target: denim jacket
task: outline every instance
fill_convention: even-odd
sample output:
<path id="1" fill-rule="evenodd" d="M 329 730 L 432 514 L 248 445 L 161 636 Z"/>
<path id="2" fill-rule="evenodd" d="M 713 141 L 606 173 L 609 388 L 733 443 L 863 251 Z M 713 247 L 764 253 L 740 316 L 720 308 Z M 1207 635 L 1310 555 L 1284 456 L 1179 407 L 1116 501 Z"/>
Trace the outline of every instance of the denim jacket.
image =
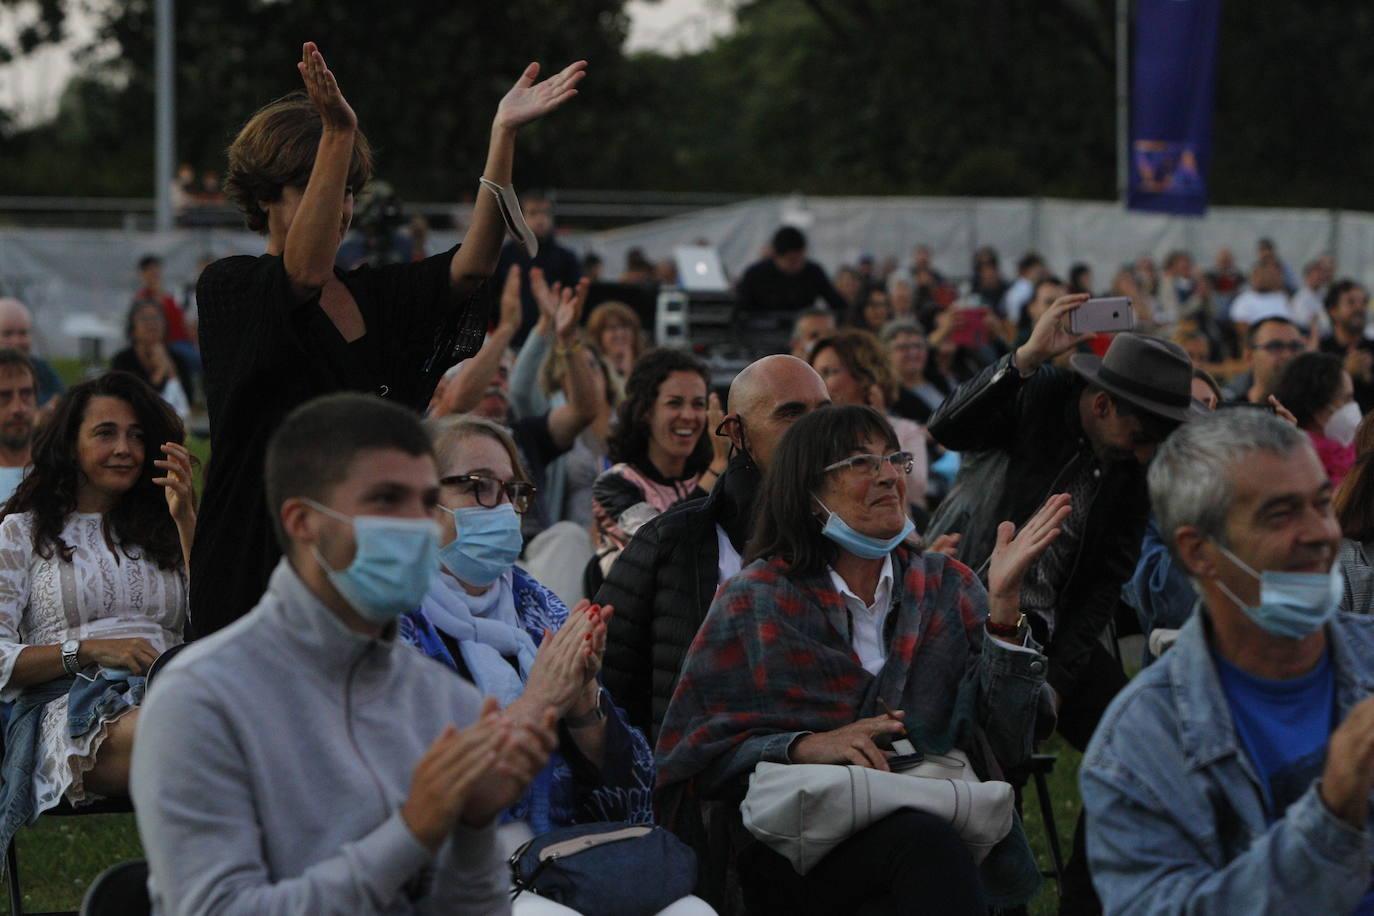
<path id="1" fill-rule="evenodd" d="M 1349 914 L 1370 886 L 1372 848 L 1368 830 L 1355 830 L 1326 809 L 1315 783 L 1271 823 L 1259 778 L 1240 741 L 1209 649 L 1210 623 L 1206 613 L 1196 613 L 1186 622 L 1174 647 L 1158 663 L 1143 671 L 1111 704 L 1089 746 L 1079 775 L 1087 821 L 1087 850 L 1094 883 L 1108 914 Z M 1338 614 L 1326 628 L 1336 680 L 1337 721 L 1343 720 L 1354 705 L 1374 693 L 1374 619 Z"/>

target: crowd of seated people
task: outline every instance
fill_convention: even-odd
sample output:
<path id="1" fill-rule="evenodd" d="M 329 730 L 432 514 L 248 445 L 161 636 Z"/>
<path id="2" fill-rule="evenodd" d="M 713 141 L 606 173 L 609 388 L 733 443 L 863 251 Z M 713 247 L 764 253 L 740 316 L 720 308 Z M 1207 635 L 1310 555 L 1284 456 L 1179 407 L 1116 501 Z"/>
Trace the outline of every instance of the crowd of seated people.
<path id="1" fill-rule="evenodd" d="M 336 270 L 333 263 L 373 153 L 319 48 L 307 42 L 298 65 L 304 90 L 257 111 L 231 146 L 225 192 L 264 239 L 265 254 L 211 263 L 196 288 L 197 349 L 151 255 L 112 371 L 56 394 L 28 350 L 28 313 L 13 299 L 0 306 L 0 530 L 0 699 L 9 704 L 0 781 L 0 843 L 56 805 L 131 795 L 148 860 L 154 912 L 603 912 L 593 893 L 667 892 L 685 860 L 690 880 L 644 913 L 1023 912 L 1042 882 L 1018 815 L 981 847 L 940 805 L 915 800 L 834 836 L 803 866 L 756 817 L 767 775 L 782 767 L 797 786 L 847 766 L 916 786 L 928 762 L 961 768 L 961 781 L 1025 786 L 1036 746 L 1054 734 L 1082 754 L 1082 811 L 1057 889 L 1060 912 L 1374 912 L 1367 820 L 1374 782 L 1374 514 L 1374 349 L 1365 288 L 1319 256 L 1295 274 L 1265 239 L 1248 265 L 1224 248 L 1205 271 L 1188 251 L 1124 260 L 1101 290 L 1086 265 L 1023 252 L 1010 273 L 996 250 L 981 247 L 961 277 L 922 243 L 905 263 L 880 251 L 826 272 L 797 228 L 783 225 L 734 288 L 740 309 L 788 315 L 791 349 L 749 362 L 723 389 L 698 354 L 653 346 L 634 307 L 613 299 L 588 310 L 592 266 L 556 241 L 551 200 L 512 191 L 516 135 L 576 97 L 585 61 L 545 77 L 531 64 L 498 104 L 471 227 L 461 246 L 404 264 Z M 569 838 L 601 853 L 613 882 L 582 874 L 562 901 L 518 866 L 526 851 Z M 1102 292 L 1130 296 L 1137 330 L 1109 335 L 1071 333 L 1072 314 Z M 185 421 L 204 401 L 213 449 L 199 499 Z M 642 291 L 676 282 L 651 253 L 635 252 L 621 282 Z M 1147 639 L 1135 677 L 1112 646 L 1124 607 Z M 781 800 L 800 811 L 809 783 Z"/>

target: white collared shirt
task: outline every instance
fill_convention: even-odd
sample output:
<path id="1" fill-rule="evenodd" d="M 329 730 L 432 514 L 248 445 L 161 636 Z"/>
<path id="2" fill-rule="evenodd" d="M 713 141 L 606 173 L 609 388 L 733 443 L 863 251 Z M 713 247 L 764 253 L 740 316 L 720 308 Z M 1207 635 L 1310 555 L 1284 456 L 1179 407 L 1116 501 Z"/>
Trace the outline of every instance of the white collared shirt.
<path id="1" fill-rule="evenodd" d="M 741 569 L 741 555 L 735 549 L 728 535 L 721 525 L 716 525 L 718 545 L 718 584 L 722 585 L 728 580 L 738 574 Z"/>
<path id="2" fill-rule="evenodd" d="M 852 622 L 851 644 L 863 667 L 870 673 L 876 676 L 883 667 L 886 654 L 882 636 L 886 619 L 891 609 L 891 599 L 894 580 L 892 559 L 890 553 L 884 560 L 878 583 L 875 589 L 873 604 L 867 604 L 852 591 L 846 581 L 832 568 L 828 569 L 832 584 L 846 605 Z"/>

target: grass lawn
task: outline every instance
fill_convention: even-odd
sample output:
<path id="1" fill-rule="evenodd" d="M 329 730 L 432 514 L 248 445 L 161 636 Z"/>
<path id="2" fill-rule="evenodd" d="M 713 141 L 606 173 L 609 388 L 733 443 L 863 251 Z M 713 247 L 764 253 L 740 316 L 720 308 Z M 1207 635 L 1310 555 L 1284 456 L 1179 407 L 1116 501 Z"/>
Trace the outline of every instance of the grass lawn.
<path id="1" fill-rule="evenodd" d="M 17 849 L 23 905 L 26 911 L 77 910 L 85 890 L 96 876 L 107 867 L 117 862 L 144 856 L 132 814 L 109 814 L 74 817 L 44 817 L 30 828 L 22 828 L 17 835 Z M 1 905 L 8 914 L 8 893 Z"/>

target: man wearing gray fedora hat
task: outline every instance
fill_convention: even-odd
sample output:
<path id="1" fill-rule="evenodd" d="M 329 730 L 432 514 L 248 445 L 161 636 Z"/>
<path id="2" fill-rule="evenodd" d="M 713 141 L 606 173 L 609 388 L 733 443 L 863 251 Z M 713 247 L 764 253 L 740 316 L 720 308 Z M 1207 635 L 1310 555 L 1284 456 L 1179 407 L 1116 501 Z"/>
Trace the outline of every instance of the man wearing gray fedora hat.
<path id="1" fill-rule="evenodd" d="M 1073 294 L 1057 299 L 1037 322 L 1028 341 L 958 388 L 932 416 L 929 429 L 940 445 L 963 453 L 963 464 L 951 492 L 937 510 L 926 536 L 961 532 L 960 559 L 979 570 L 991 554 L 998 526 L 1004 519 L 1022 525 L 1051 494 L 1069 493 L 1073 507 L 1057 539 L 1028 572 L 1021 601 L 1025 620 L 1049 656 L 1048 680 L 1057 695 L 1058 730 L 1074 747 L 1083 750 L 1109 701 L 1127 681 L 1121 667 L 1099 639 L 1116 609 L 1121 587 L 1134 571 L 1150 509 L 1143 467 L 1172 430 L 1196 414 L 1191 391 L 1192 365 L 1184 350 L 1168 341 L 1131 333 L 1118 333 L 1103 358 L 1074 352 L 1067 369 L 1048 365 L 1094 336 L 1070 333 L 1067 317 L 1089 297 Z M 1097 907 L 1083 857 L 1081 824 L 1061 894 L 1061 912 L 1088 912 Z"/>

